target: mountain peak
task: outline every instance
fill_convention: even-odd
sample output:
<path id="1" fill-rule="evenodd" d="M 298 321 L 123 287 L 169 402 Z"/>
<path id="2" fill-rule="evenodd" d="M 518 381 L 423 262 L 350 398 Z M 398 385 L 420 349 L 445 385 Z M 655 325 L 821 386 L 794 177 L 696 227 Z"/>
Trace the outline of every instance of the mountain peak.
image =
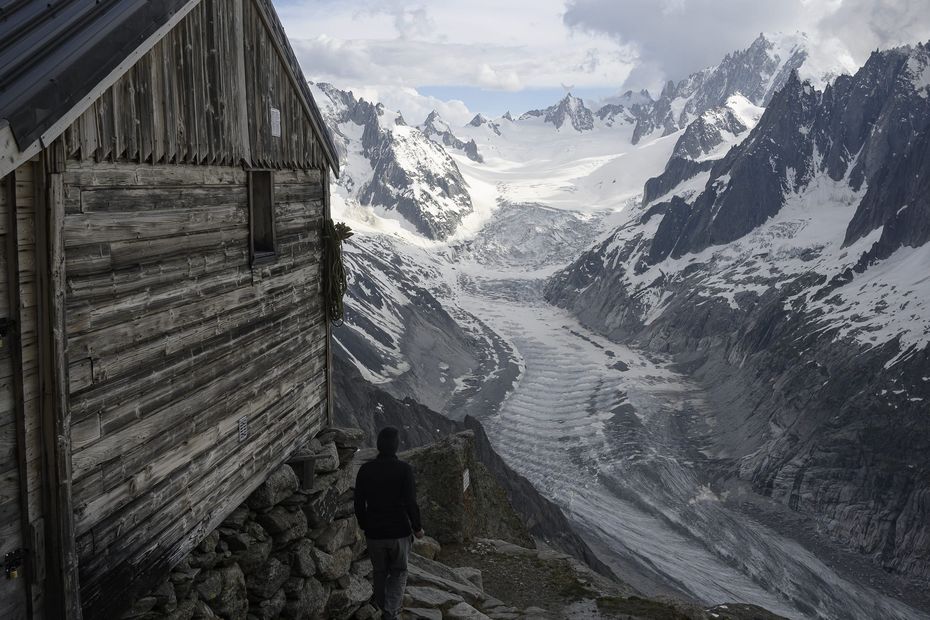
<path id="1" fill-rule="evenodd" d="M 590 109 L 586 107 L 583 100 L 569 93 L 556 104 L 544 110 L 532 110 L 527 112 L 520 117 L 521 120 L 543 117 L 545 122 L 552 124 L 559 130 L 568 121 L 575 130 L 580 132 L 594 129 L 593 114 Z"/>
<path id="2" fill-rule="evenodd" d="M 481 113 L 478 113 L 468 124 L 469 126 L 476 127 L 480 127 L 486 125 L 497 135 L 501 135 L 500 125 L 492 121 Z"/>

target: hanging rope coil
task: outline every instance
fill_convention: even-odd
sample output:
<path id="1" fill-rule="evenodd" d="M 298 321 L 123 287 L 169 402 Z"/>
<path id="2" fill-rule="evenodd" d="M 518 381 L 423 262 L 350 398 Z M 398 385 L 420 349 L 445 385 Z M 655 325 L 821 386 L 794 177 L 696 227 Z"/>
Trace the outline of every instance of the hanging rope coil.
<path id="1" fill-rule="evenodd" d="M 343 300 L 347 287 L 347 279 L 342 256 L 342 242 L 354 234 L 344 222 L 335 223 L 332 219 L 325 219 L 323 223 L 324 269 L 324 300 L 329 319 L 337 326 L 342 324 L 344 317 L 344 304 Z"/>

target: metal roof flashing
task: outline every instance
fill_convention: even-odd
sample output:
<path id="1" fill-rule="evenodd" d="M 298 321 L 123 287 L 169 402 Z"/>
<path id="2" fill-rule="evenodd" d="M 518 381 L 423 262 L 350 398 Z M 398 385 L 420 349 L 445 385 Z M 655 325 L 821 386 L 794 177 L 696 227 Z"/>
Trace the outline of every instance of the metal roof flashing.
<path id="1" fill-rule="evenodd" d="M 0 22 L 0 179 L 35 155 L 55 139 L 197 5 L 202 0 L 163 0 L 159 2 L 125 2 L 121 0 L 99 0 L 94 3 L 67 3 L 64 9 L 42 2 L 21 3 Z M 270 0 L 242 0 L 255 2 L 273 35 L 278 41 L 283 61 L 295 82 L 294 86 L 305 103 L 309 121 L 318 135 L 331 170 L 338 178 L 339 172 L 338 155 L 322 116 L 307 86 L 298 62 Z"/>

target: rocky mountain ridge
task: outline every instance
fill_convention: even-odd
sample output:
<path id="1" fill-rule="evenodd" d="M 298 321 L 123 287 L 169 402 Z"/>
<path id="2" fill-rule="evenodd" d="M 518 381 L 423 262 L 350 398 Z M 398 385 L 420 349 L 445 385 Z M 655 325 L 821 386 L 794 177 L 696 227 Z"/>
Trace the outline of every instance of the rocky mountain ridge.
<path id="1" fill-rule="evenodd" d="M 458 166 L 445 150 L 420 129 L 408 126 L 401 115 L 389 113 L 381 104 L 373 104 L 326 83 L 311 86 L 331 129 L 338 146 L 348 163 L 341 184 L 360 204 L 398 213 L 419 233 L 430 239 L 444 239 L 454 232 L 461 220 L 473 210 L 471 198 Z M 473 150 L 466 144 L 461 148 Z M 476 147 L 473 156 L 478 156 Z"/>
<path id="2" fill-rule="evenodd" d="M 784 49 L 761 33 L 758 38 L 745 50 L 728 54 L 720 64 L 693 74 L 678 82 L 668 81 L 648 114 L 639 119 L 632 138 L 634 143 L 655 132 L 668 135 L 684 127 L 708 110 L 724 105 L 729 97 L 739 93 L 758 106 L 765 106 L 776 92 L 781 89 L 793 71 L 802 66 L 809 55 L 802 41 L 791 44 Z"/>
<path id="3" fill-rule="evenodd" d="M 420 129 L 426 136 L 437 141 L 446 147 L 463 151 L 471 160 L 477 163 L 483 163 L 483 158 L 478 151 L 477 145 L 473 139 L 466 142 L 456 137 L 451 128 L 440 116 L 435 110 L 428 115 Z"/>
<path id="4" fill-rule="evenodd" d="M 930 129 L 930 45 L 918 45 L 875 53 L 854 76 L 841 76 L 822 92 L 791 74 L 747 138 L 711 166 L 704 186 L 693 195 L 639 206 L 624 224 L 548 283 L 547 299 L 574 312 L 584 324 L 615 339 L 674 356 L 691 375 L 703 381 L 714 405 L 708 424 L 719 430 L 693 428 L 724 472 L 750 482 L 757 492 L 813 517 L 833 539 L 860 551 L 888 570 L 918 578 L 930 576 L 930 514 L 928 508 L 930 461 L 926 416 L 930 393 L 930 313 L 925 267 L 930 257 L 927 142 Z"/>
<path id="5" fill-rule="evenodd" d="M 583 100 L 568 93 L 560 102 L 543 110 L 532 110 L 521 115 L 519 120 L 526 120 L 532 118 L 542 118 L 545 122 L 553 125 L 556 129 L 560 129 L 568 122 L 575 131 L 580 132 L 594 130 L 594 116 L 591 110 L 586 107 Z"/>

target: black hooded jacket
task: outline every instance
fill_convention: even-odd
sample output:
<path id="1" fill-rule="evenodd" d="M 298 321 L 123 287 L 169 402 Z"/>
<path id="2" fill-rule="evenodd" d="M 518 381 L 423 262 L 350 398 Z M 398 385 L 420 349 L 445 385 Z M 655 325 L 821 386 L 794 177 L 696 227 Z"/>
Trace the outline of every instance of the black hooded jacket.
<path id="1" fill-rule="evenodd" d="M 359 470 L 356 480 L 354 495 L 354 509 L 359 525 L 365 532 L 367 538 L 376 539 L 392 539 L 408 537 L 413 533 L 422 529 L 419 509 L 417 503 L 414 476 L 411 466 L 396 457 L 397 442 L 396 435 L 385 440 L 379 435 L 379 454 L 377 458 L 363 464 Z"/>

